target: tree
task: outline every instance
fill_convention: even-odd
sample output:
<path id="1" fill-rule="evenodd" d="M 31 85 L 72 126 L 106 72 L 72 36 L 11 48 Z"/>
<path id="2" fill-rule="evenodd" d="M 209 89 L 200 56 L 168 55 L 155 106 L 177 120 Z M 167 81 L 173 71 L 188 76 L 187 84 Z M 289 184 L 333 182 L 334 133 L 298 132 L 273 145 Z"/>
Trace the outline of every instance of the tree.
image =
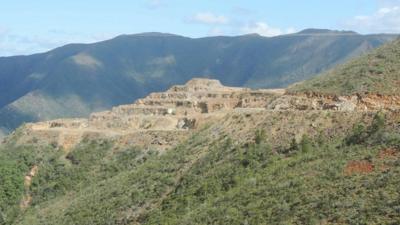
<path id="1" fill-rule="evenodd" d="M 372 123 L 369 128 L 369 135 L 372 135 L 377 133 L 381 131 L 382 131 L 385 126 L 385 115 L 381 112 L 377 112 L 379 113 L 376 113 L 373 119 Z"/>
<path id="2" fill-rule="evenodd" d="M 345 142 L 347 145 L 358 144 L 364 142 L 367 135 L 365 125 L 362 123 L 358 123 L 353 126 L 352 132 L 350 136 L 346 137 Z"/>
<path id="3" fill-rule="evenodd" d="M 308 137 L 305 133 L 302 137 L 300 144 L 300 150 L 303 152 L 309 152 L 312 148 L 312 143 L 309 137 Z"/>
<path id="4" fill-rule="evenodd" d="M 299 147 L 295 137 L 293 137 L 290 144 L 289 151 L 289 152 L 294 151 L 298 151 L 299 149 Z"/>
<path id="5" fill-rule="evenodd" d="M 264 129 L 259 129 L 261 130 L 257 130 L 255 133 L 255 142 L 256 144 L 260 144 L 266 141 L 266 133 Z"/>

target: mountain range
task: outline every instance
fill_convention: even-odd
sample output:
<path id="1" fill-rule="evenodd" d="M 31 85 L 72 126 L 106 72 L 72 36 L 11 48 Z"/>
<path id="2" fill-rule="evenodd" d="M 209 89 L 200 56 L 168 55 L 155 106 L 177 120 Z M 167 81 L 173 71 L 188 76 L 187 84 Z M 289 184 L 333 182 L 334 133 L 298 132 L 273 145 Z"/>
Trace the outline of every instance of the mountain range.
<path id="1" fill-rule="evenodd" d="M 133 225 L 186 224 L 190 225 L 215 224 L 230 224 L 234 225 L 257 224 L 400 224 L 400 94 L 399 90 L 400 40 L 394 40 L 367 54 L 335 67 L 319 76 L 293 85 L 286 89 L 254 89 L 225 86 L 215 79 L 195 78 L 182 85 L 175 85 L 163 92 L 152 93 L 130 104 L 117 106 L 108 111 L 92 113 L 89 117 L 57 120 L 25 124 L 6 137 L 0 147 L 0 225 L 50 225 L 103 224 Z"/>
<path id="2" fill-rule="evenodd" d="M 268 38 L 254 34 L 232 37 L 221 36 L 217 37 L 193 38 L 161 33 L 147 33 L 132 35 L 122 35 L 110 40 L 91 44 L 70 44 L 44 53 L 27 56 L 0 57 L 0 133 L 7 133 L 25 122 L 47 120 L 62 117 L 77 117 L 88 116 L 91 112 L 104 110 L 116 105 L 129 103 L 152 92 L 164 90 L 172 84 L 181 84 L 195 77 L 216 78 L 226 85 L 259 88 L 272 88 L 285 87 L 290 84 L 307 79 L 349 59 L 362 54 L 395 38 L 396 35 L 379 34 L 375 35 L 362 35 L 348 31 L 337 31 L 313 29 L 308 29 L 298 33 Z"/>

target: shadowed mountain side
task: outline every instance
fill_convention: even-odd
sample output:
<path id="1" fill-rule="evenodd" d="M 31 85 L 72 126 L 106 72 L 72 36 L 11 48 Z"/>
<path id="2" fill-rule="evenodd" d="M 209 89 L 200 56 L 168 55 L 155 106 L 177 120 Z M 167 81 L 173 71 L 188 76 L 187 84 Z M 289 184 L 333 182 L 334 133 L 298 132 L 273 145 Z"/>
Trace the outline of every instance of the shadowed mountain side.
<path id="1" fill-rule="evenodd" d="M 359 55 L 388 41 L 394 39 L 395 35 L 359 35 L 355 33 L 311 29 L 295 34 L 268 38 L 257 35 L 248 35 L 233 37 L 211 37 L 194 39 L 170 34 L 150 33 L 131 35 L 123 35 L 110 40 L 92 44 L 73 44 L 64 46 L 45 53 L 28 56 L 4 57 L 0 59 L 0 115 L 0 126 L 10 130 L 25 122 L 66 117 L 88 116 L 90 112 L 103 110 L 116 105 L 130 103 L 152 92 L 161 91 L 174 84 L 182 84 L 196 76 L 220 79 L 224 85 L 263 88 L 285 87 L 289 84 L 306 79 L 352 57 Z M 26 116 L 18 117 L 19 113 Z M 14 118 L 11 123 L 8 118 Z"/>

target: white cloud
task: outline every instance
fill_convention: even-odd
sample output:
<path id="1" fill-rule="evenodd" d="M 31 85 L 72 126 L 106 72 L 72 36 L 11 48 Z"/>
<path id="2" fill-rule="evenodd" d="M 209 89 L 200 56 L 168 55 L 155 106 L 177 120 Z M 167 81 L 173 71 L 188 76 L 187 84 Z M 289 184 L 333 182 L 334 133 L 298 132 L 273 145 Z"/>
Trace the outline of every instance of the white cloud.
<path id="1" fill-rule="evenodd" d="M 220 25 L 227 24 L 229 21 L 230 20 L 226 17 L 222 15 L 217 15 L 210 12 L 201 12 L 194 15 L 188 19 L 189 22 L 206 24 L 209 25 Z"/>
<path id="2" fill-rule="evenodd" d="M 346 28 L 356 30 L 363 33 L 400 33 L 400 2 L 398 6 L 395 5 L 384 7 L 379 8 L 376 12 L 371 15 L 363 15 L 357 16 L 353 18 L 349 21 L 345 23 Z M 389 1 L 384 1 L 387 6 L 389 3 Z M 394 3 L 394 1 L 390 1 L 390 2 Z"/>
<path id="3" fill-rule="evenodd" d="M 256 33 L 263 36 L 267 36 L 268 37 L 281 35 L 285 34 L 294 33 L 295 31 L 295 29 L 294 28 L 290 28 L 284 29 L 273 27 L 264 22 L 254 22 L 256 23 L 251 23 L 247 24 L 240 29 L 240 32 L 243 34 Z"/>
<path id="4" fill-rule="evenodd" d="M 165 5 L 165 2 L 161 0 L 147 0 L 147 4 L 148 8 L 153 9 L 157 9 Z"/>
<path id="5" fill-rule="evenodd" d="M 10 33 L 3 36 L 0 40 L 0 56 L 6 56 L 17 55 L 30 54 L 34 53 L 43 52 L 62 45 L 64 44 L 64 42 L 35 35 L 29 36 L 27 35 Z"/>
<path id="6" fill-rule="evenodd" d="M 88 43 L 105 40 L 115 35 L 107 34 L 109 35 L 103 34 L 87 35 L 79 33 L 70 32 L 66 32 L 61 30 L 49 30 L 48 32 L 41 34 L 25 34 L 15 33 L 11 31 L 6 31 L 5 33 L 0 31 L 0 56 L 23 55 L 30 54 L 47 51 L 60 46 L 71 43 Z"/>

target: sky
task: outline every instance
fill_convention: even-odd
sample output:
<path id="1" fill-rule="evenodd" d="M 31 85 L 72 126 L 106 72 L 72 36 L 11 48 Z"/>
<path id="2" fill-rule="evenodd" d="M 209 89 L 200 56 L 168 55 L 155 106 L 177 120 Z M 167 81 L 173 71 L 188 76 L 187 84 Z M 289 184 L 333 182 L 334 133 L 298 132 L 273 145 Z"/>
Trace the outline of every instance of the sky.
<path id="1" fill-rule="evenodd" d="M 226 35 L 230 36 L 254 33 L 269 37 L 297 32 L 307 28 L 321 28 L 339 30 L 352 30 L 363 34 L 378 33 L 400 33 L 400 0 L 305 0 L 301 1 L 297 0 L 111 0 L 16 0 L 8 1 L 4 0 L 0 5 L 0 56 L 6 56 L 39 53 L 70 43 L 90 43 L 108 39 L 123 34 L 132 34 L 146 32 L 162 32 L 176 34 L 194 38 L 207 36 Z"/>

